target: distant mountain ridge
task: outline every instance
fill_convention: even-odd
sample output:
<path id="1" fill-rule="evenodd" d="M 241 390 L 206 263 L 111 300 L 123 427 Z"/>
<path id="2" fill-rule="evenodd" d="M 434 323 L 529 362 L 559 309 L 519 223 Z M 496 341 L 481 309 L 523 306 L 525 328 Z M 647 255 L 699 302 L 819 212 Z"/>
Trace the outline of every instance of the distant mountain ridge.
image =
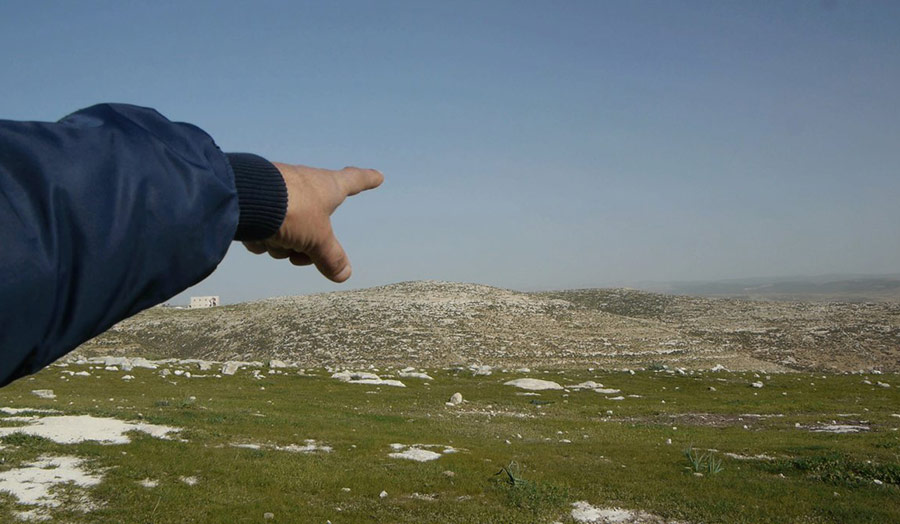
<path id="1" fill-rule="evenodd" d="M 359 367 L 392 365 L 445 366 L 478 363 L 502 366 L 558 367 L 576 365 L 623 368 L 665 364 L 673 367 L 708 368 L 720 363 L 728 368 L 773 371 L 791 369 L 856 370 L 865 369 L 900 370 L 900 303 L 792 303 L 677 296 L 623 289 L 597 289 L 528 293 L 473 284 L 417 281 L 352 291 L 276 298 L 230 306 L 195 310 L 153 308 L 123 322 L 79 348 L 78 354 L 192 358 L 215 360 L 264 360 L 270 358 L 296 362 L 303 366 Z"/>
<path id="2" fill-rule="evenodd" d="M 878 275 L 825 275 L 814 277 L 795 277 L 734 279 L 714 281 L 674 282 L 654 283 L 650 282 L 637 284 L 637 288 L 649 291 L 683 295 L 778 300 L 851 302 L 884 301 L 900 301 L 900 274 Z"/>

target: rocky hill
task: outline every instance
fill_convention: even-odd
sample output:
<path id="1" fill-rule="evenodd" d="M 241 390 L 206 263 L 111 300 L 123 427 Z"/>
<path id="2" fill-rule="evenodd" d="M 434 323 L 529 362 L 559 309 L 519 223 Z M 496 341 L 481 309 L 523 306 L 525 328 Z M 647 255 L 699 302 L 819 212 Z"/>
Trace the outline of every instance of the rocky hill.
<path id="1" fill-rule="evenodd" d="M 900 303 L 802 303 L 768 302 L 674 296 L 620 289 L 598 289 L 537 293 L 525 293 L 478 285 L 426 281 L 397 284 L 363 290 L 281 298 L 195 311 L 156 307 L 125 321 L 79 348 L 79 355 L 124 355 L 154 358 L 199 358 L 213 360 L 259 360 L 274 358 L 307 366 L 379 366 L 396 365 L 439 366 L 477 363 L 502 366 L 566 366 L 574 364 L 602 367 L 634 367 L 660 365 L 700 368 L 721 364 L 731 369 L 777 370 L 796 369 L 900 371 Z"/>

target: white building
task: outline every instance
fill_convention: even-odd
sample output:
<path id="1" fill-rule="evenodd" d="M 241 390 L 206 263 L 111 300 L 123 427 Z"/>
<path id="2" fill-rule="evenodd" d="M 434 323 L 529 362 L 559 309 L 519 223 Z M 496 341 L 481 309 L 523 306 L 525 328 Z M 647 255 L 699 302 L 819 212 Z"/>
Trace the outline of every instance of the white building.
<path id="1" fill-rule="evenodd" d="M 198 297 L 191 297 L 190 304 L 190 309 L 206 308 L 215 307 L 219 305 L 219 296 L 202 296 Z"/>

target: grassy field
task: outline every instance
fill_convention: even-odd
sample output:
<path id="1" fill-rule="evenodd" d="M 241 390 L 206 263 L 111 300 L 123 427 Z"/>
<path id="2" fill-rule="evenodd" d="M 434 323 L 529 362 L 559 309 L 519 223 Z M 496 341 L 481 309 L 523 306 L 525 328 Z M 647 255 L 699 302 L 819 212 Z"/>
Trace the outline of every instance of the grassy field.
<path id="1" fill-rule="evenodd" d="M 256 379 L 247 370 L 219 378 L 160 377 L 159 370 L 134 369 L 134 380 L 122 380 L 123 371 L 90 370 L 91 376 L 68 376 L 61 372 L 88 370 L 88 366 L 54 367 L 0 390 L 0 407 L 55 409 L 66 415 L 92 415 L 182 428 L 168 440 L 133 431 L 128 444 L 60 444 L 45 438 L 14 433 L 0 438 L 0 476 L 48 456 L 77 456 L 103 481 L 88 488 L 58 487 L 61 505 L 32 512 L 64 522 L 234 522 L 538 523 L 573 522 L 572 503 L 582 500 L 601 508 L 617 507 L 646 512 L 642 522 L 740 523 L 763 522 L 900 522 L 900 382 L 897 375 L 859 375 L 707 373 L 682 376 L 663 371 L 611 372 L 581 370 L 515 372 L 476 376 L 465 370 L 427 370 L 434 380 L 404 378 L 405 388 L 342 383 L 320 369 L 302 376 L 294 369 Z M 621 391 L 622 398 L 589 390 L 542 391 L 532 396 L 503 382 L 527 376 L 569 384 L 592 380 Z M 438 460 L 422 462 L 389 457 L 393 444 L 442 446 L 425 448 L 440 453 Z M 17 512 L 33 509 L 0 492 L 0 522 L 15 521 Z M 812 431 L 832 424 L 867 426 L 867 431 L 843 434 Z M 308 438 L 332 450 L 305 453 L 276 448 L 304 444 Z M 29 420 L 0 413 L 0 427 L 31 424 Z M 455 391 L 466 399 L 459 407 L 444 405 Z M 57 398 L 41 399 L 31 391 L 52 388 Z M 154 488 L 139 483 L 147 478 L 158 483 Z M 445 445 L 458 451 L 442 454 Z"/>

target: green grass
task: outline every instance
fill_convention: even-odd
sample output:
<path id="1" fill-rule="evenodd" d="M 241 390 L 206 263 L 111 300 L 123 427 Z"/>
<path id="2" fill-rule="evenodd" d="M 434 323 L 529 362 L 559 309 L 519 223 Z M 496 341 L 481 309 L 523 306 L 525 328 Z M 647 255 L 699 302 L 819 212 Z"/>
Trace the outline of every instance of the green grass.
<path id="1" fill-rule="evenodd" d="M 87 414 L 182 427 L 181 440 L 159 440 L 137 432 L 127 445 L 60 445 L 49 440 L 16 434 L 0 438 L 0 472 L 23 465 L 42 455 L 77 455 L 105 476 L 101 484 L 86 491 L 96 509 L 82 514 L 67 504 L 50 512 L 59 521 L 78 523 L 263 522 L 264 512 L 275 514 L 274 522 L 442 522 L 455 523 L 570 522 L 570 504 L 581 499 L 598 506 L 617 506 L 693 523 L 818 522 L 900 522 L 900 417 L 900 380 L 894 375 L 878 376 L 894 388 L 869 387 L 859 375 L 788 374 L 757 378 L 751 373 L 711 373 L 683 376 L 660 372 L 533 371 L 527 375 L 569 384 L 593 380 L 621 390 L 626 399 L 617 402 L 592 391 L 550 391 L 527 397 L 502 383 L 521 373 L 473 377 L 467 372 L 428 370 L 434 381 L 404 379 L 407 389 L 339 383 L 321 369 L 308 378 L 289 373 L 254 380 L 246 371 L 226 378 L 162 378 L 152 370 L 135 369 L 133 381 L 121 381 L 121 372 L 93 371 L 94 376 L 62 380 L 56 367 L 0 390 L 0 406 L 54 408 L 69 414 Z M 389 458 L 390 443 L 451 445 L 459 451 L 425 463 Z M 832 423 L 869 422 L 870 432 L 851 434 L 814 433 L 805 428 Z M 302 454 L 273 450 L 273 446 L 302 445 L 307 438 L 332 447 L 332 453 Z M 0 493 L 0 522 L 12 521 L 12 511 L 28 509 Z M 30 394 L 32 389 L 54 389 L 58 399 L 46 401 Z M 457 390 L 467 399 L 461 407 L 448 407 L 443 403 Z M 137 483 L 146 478 L 159 480 L 159 486 L 148 490 Z M 772 459 L 740 460 L 727 455 L 766 455 Z M 259 443 L 260 450 L 231 447 L 232 443 Z M 196 476 L 200 482 L 190 487 L 178 478 Z M 695 469 L 684 453 L 687 448 L 699 463 Z M 756 379 L 766 383 L 762 390 L 748 387 Z"/>

